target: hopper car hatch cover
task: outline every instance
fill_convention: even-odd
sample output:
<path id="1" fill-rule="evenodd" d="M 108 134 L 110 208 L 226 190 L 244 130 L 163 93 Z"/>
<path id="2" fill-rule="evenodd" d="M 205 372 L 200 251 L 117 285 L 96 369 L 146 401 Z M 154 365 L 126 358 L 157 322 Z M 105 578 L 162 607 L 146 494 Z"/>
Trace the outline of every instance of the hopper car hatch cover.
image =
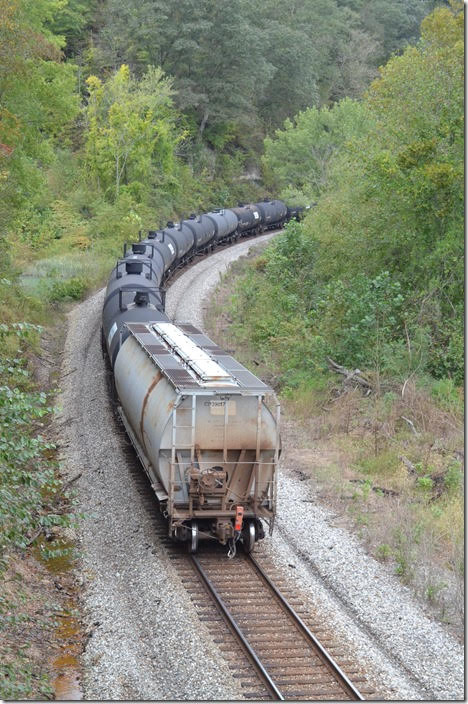
<path id="1" fill-rule="evenodd" d="M 127 323 L 126 326 L 131 334 L 174 387 L 181 391 L 193 392 L 216 391 L 245 394 L 265 394 L 271 392 L 270 388 L 214 342 L 191 324 L 176 325 L 166 322 L 148 322 L 147 324 L 137 323 Z"/>

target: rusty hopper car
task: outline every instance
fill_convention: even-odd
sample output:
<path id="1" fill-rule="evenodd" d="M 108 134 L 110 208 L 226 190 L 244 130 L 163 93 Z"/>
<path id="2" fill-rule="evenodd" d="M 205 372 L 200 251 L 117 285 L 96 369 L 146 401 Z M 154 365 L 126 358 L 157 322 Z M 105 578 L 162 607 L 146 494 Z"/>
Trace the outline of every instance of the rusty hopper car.
<path id="1" fill-rule="evenodd" d="M 249 552 L 256 541 L 264 535 L 262 520 L 272 532 L 276 505 L 277 468 L 280 449 L 279 428 L 279 404 L 272 390 L 192 325 L 175 325 L 165 321 L 126 324 L 126 338 L 117 356 L 114 369 L 117 392 L 123 403 L 120 412 L 127 431 L 136 449 L 168 522 L 170 536 L 187 542 L 191 551 L 196 552 L 199 539 L 214 539 L 228 546 L 232 554 L 239 538 Z"/>

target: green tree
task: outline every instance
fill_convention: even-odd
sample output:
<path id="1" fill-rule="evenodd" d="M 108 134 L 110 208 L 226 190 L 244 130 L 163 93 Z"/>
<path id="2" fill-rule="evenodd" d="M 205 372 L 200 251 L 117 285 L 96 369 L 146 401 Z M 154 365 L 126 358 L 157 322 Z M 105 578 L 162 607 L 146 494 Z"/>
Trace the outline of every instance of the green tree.
<path id="1" fill-rule="evenodd" d="M 409 47 L 402 56 L 391 59 L 382 70 L 381 77 L 371 86 L 366 103 L 376 124 L 364 139 L 345 145 L 333 168 L 333 182 L 336 188 L 330 191 L 317 212 L 317 225 L 322 228 L 324 245 L 332 247 L 324 257 L 323 266 L 329 277 L 343 271 L 343 265 L 351 272 L 365 268 L 373 274 L 387 267 L 404 275 L 405 283 L 420 290 L 443 288 L 454 306 L 460 299 L 460 251 L 463 216 L 463 70 L 462 15 L 441 7 L 422 23 L 422 39 L 418 47 Z"/>
<path id="2" fill-rule="evenodd" d="M 85 45 L 87 32 L 89 32 L 91 23 L 97 11 L 98 4 L 98 0 L 67 0 L 58 5 L 53 16 L 48 23 L 52 32 L 56 35 L 63 36 L 65 40 L 64 52 L 67 57 L 74 57 Z"/>
<path id="3" fill-rule="evenodd" d="M 250 124 L 255 116 L 255 100 L 272 70 L 263 52 L 262 33 L 247 20 L 247 0 L 224 0 L 214 3 L 209 0 L 173 0 L 163 3 L 152 0 L 109 0 L 106 7 L 107 19 L 98 39 L 98 45 L 91 56 L 98 69 L 105 66 L 115 68 L 124 60 L 140 75 L 148 64 L 159 65 L 169 75 L 173 76 L 177 103 L 182 109 L 195 115 L 198 130 L 203 133 L 206 127 L 235 119 L 242 124 Z"/>
<path id="4" fill-rule="evenodd" d="M 265 139 L 265 153 L 263 160 L 267 179 L 269 175 L 273 185 L 287 193 L 287 189 L 293 189 L 304 194 L 309 198 L 316 199 L 328 187 L 330 165 L 333 157 L 345 143 L 353 138 L 357 138 L 368 132 L 372 123 L 372 117 L 365 105 L 350 99 L 344 99 L 330 108 L 310 108 L 298 114 L 293 121 L 285 120 L 284 129 L 275 131 L 274 137 Z"/>
<path id="5" fill-rule="evenodd" d="M 314 257 L 313 265 L 304 257 L 304 274 L 315 282 L 315 287 L 298 287 L 293 294 L 310 299 L 297 305 L 299 310 L 310 310 L 309 322 L 312 334 L 324 342 L 322 349 L 335 350 L 343 363 L 363 364 L 377 344 L 380 369 L 412 368 L 405 355 L 418 359 L 418 367 L 439 376 L 450 376 L 460 383 L 463 372 L 463 143 L 463 16 L 461 3 L 453 2 L 450 8 L 437 8 L 421 24 L 421 41 L 387 63 L 361 103 L 345 99 L 329 110 L 312 109 L 304 112 L 265 142 L 265 166 L 271 179 L 286 191 L 319 196 L 318 203 L 302 226 Z M 372 314 L 372 299 L 378 301 L 376 282 L 389 282 L 389 301 L 393 307 L 401 300 L 391 287 L 399 285 L 405 302 L 405 316 Z M 379 284 L 378 291 L 387 290 Z"/>
<path id="6" fill-rule="evenodd" d="M 172 83 L 159 68 L 150 68 L 139 81 L 131 76 L 128 66 L 122 65 L 119 70 L 104 83 L 94 75 L 88 78 L 89 99 L 87 109 L 88 128 L 86 142 L 86 162 L 98 186 L 110 200 L 118 199 L 122 185 L 127 187 L 138 200 L 144 199 L 155 179 L 163 180 L 171 177 L 174 167 L 174 150 L 182 135 L 176 136 L 175 127 L 175 113 L 172 106 Z"/>
<path id="7" fill-rule="evenodd" d="M 432 11 L 437 3 L 433 0 L 418 0 L 408 3 L 403 0 L 394 0 L 390 2 L 383 0 L 364 0 L 359 3 L 359 14 L 362 28 L 375 39 L 379 50 L 376 57 L 377 65 L 388 59 L 391 54 L 405 48 L 408 44 L 415 43 L 419 37 L 419 26 L 425 15 Z"/>
<path id="8" fill-rule="evenodd" d="M 178 106 L 194 117 L 199 131 L 233 120 L 252 128 L 259 116 L 267 128 L 280 126 L 285 119 L 310 106 L 348 96 L 359 97 L 375 73 L 380 61 L 409 41 L 417 39 L 418 24 L 431 0 L 420 0 L 410 5 L 401 0 L 373 3 L 363 0 L 348 2 L 333 0 L 269 0 L 253 4 L 244 0 L 221 0 L 217 2 L 186 0 L 107 0 L 99 14 L 102 26 L 89 53 L 90 65 L 96 70 L 116 70 L 123 61 L 139 76 L 149 64 L 160 65 L 167 74 L 174 77 Z"/>
<path id="9" fill-rule="evenodd" d="M 42 168 L 54 160 L 54 146 L 64 138 L 66 128 L 78 112 L 78 99 L 74 92 L 75 84 L 74 67 L 63 62 L 61 50 L 64 40 L 49 29 L 49 23 L 62 4 L 59 0 L 11 0 L 0 5 L 0 93 L 2 97 L 0 112 L 0 213 L 3 229 L 40 201 L 45 185 Z"/>

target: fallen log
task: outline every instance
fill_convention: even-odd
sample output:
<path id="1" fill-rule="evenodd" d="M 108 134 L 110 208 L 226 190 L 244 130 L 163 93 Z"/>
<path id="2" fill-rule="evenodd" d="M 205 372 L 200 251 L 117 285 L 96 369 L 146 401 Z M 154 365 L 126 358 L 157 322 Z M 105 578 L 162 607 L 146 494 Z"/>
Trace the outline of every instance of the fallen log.
<path id="1" fill-rule="evenodd" d="M 399 492 L 394 490 L 383 487 L 375 486 L 371 486 L 371 490 L 378 494 L 380 493 L 387 496 L 399 496 Z M 349 479 L 350 483 L 356 483 L 363 486 L 366 482 L 366 480 L 360 479 Z"/>
<path id="2" fill-rule="evenodd" d="M 363 376 L 360 369 L 350 370 L 339 364 L 329 357 L 327 357 L 327 362 L 330 370 L 337 373 L 342 374 L 345 378 L 343 382 L 344 384 L 355 383 L 361 386 L 368 391 L 372 391 L 373 387 L 370 381 Z"/>

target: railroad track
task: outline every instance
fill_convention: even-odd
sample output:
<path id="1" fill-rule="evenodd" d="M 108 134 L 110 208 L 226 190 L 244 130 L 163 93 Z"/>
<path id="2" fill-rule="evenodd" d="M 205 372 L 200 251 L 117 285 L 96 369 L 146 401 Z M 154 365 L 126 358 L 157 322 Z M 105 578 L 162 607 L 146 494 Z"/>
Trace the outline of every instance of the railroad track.
<path id="1" fill-rule="evenodd" d="M 224 549 L 211 543 L 201 544 L 197 555 L 188 555 L 185 549 L 168 537 L 166 524 L 159 512 L 155 511 L 155 497 L 123 430 L 119 427 L 128 457 L 131 473 L 144 500 L 145 509 L 153 521 L 154 533 L 160 545 L 166 552 L 196 608 L 199 620 L 204 623 L 228 664 L 234 677 L 240 681 L 244 700 L 363 700 L 363 693 L 368 699 L 377 697 L 375 690 L 370 687 L 361 667 L 328 626 L 326 617 L 311 613 L 296 594 L 296 588 L 262 555 L 263 545 L 256 545 L 256 558 L 240 552 L 230 561 Z M 267 563 L 267 569 L 273 580 L 267 575 L 257 559 Z M 203 653 L 200 653 L 200 668 L 203 669 Z"/>
<path id="2" fill-rule="evenodd" d="M 312 613 L 296 594 L 296 586 L 275 569 L 267 556 L 262 556 L 264 545 L 258 544 L 255 550 L 256 559 L 241 552 L 232 560 L 227 559 L 226 549 L 211 543 L 201 544 L 197 555 L 188 555 L 185 549 L 169 538 L 166 523 L 156 507 L 155 496 L 124 431 L 115 415 L 116 424 L 128 462 L 129 469 L 143 500 L 145 509 L 153 522 L 153 532 L 157 540 L 151 551 L 165 551 L 193 602 L 200 621 L 204 623 L 228 664 L 234 677 L 241 682 L 243 699 L 260 700 L 355 700 L 381 698 L 369 684 L 360 664 L 355 659 L 348 646 L 344 646 L 330 628 L 326 615 Z M 273 580 L 267 575 L 257 559 L 267 563 L 267 569 Z M 203 670 L 203 655 L 201 651 L 199 667 Z"/>
<path id="3" fill-rule="evenodd" d="M 220 647 L 235 676 L 240 679 L 245 699 L 272 700 L 364 700 L 363 696 L 309 628 L 301 616 L 302 603 L 293 597 L 287 600 L 253 557 L 241 553 L 230 561 L 218 550 L 208 549 L 191 556 L 172 553 L 182 580 L 198 610 L 200 620 L 205 621 L 215 641 Z M 355 664 L 350 663 L 354 681 L 365 681 Z M 324 637 L 329 640 L 331 635 L 324 633 Z"/>

